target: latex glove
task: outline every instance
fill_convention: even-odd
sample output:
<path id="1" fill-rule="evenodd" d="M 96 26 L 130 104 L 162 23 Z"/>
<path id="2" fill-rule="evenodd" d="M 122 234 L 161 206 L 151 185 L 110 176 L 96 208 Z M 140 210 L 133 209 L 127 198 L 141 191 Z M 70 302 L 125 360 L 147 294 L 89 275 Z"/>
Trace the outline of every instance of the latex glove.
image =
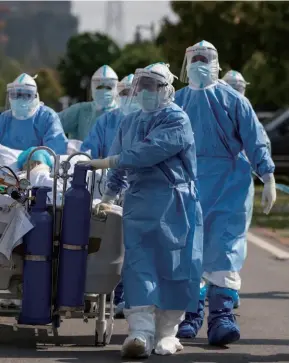
<path id="1" fill-rule="evenodd" d="M 97 204 L 94 209 L 93 214 L 99 217 L 104 217 L 107 215 L 107 211 L 111 211 L 111 207 L 114 203 L 114 198 L 104 194 L 100 203 Z"/>
<path id="2" fill-rule="evenodd" d="M 264 184 L 264 186 L 262 196 L 262 201 L 261 203 L 264 208 L 263 212 L 267 215 L 268 215 L 271 209 L 276 201 L 276 192 L 275 179 L 273 174 L 266 174 L 262 177 Z"/>
<path id="3" fill-rule="evenodd" d="M 79 161 L 78 164 L 84 164 L 89 166 L 93 169 L 97 170 L 98 169 L 102 169 L 115 168 L 118 162 L 119 156 L 117 155 L 115 156 L 111 156 L 104 159 L 96 159 L 85 161 Z"/>
<path id="4" fill-rule="evenodd" d="M 95 216 L 103 218 L 107 216 L 107 212 L 111 210 L 111 203 L 106 203 L 100 202 L 102 203 L 97 204 L 94 209 L 93 213 Z"/>

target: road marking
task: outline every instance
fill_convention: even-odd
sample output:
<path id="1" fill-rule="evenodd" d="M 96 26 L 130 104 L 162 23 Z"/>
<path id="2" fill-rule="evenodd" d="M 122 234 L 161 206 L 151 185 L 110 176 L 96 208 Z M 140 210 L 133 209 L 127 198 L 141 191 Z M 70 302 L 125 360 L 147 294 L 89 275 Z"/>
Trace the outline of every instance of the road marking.
<path id="1" fill-rule="evenodd" d="M 289 253 L 267 242 L 261 238 L 250 232 L 248 232 L 247 237 L 248 237 L 248 241 L 263 249 L 272 254 L 277 258 L 281 260 L 288 260 L 289 258 Z"/>

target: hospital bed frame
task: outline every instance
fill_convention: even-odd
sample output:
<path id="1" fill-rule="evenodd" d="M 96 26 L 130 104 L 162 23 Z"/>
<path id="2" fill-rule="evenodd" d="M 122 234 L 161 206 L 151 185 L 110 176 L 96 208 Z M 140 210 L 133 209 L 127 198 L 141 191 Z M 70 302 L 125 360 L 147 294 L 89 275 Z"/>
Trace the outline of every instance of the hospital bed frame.
<path id="1" fill-rule="evenodd" d="M 124 251 L 122 237 L 122 225 L 121 216 L 112 210 L 105 218 L 100 219 L 92 213 L 91 217 L 90 236 L 88 252 L 85 300 L 92 302 L 97 303 L 97 308 L 95 312 L 81 312 L 84 322 L 88 322 L 88 318 L 96 318 L 95 323 L 95 346 L 104 346 L 110 343 L 113 330 L 114 314 L 114 289 L 120 280 L 120 276 L 123 260 Z M 70 160 L 77 155 L 83 155 L 90 159 L 92 158 L 88 154 L 79 152 L 72 154 L 64 162 L 60 163 L 60 156 L 55 154 L 52 150 L 44 146 L 34 148 L 27 158 L 29 162 L 33 154 L 38 150 L 45 150 L 50 153 L 54 159 L 53 178 L 53 196 L 51 212 L 53 216 L 53 253 L 56 257 L 53 261 L 53 279 L 52 283 L 53 291 L 53 299 L 51 305 L 53 310 L 55 305 L 54 300 L 56 295 L 59 251 L 62 226 L 62 217 L 64 202 L 64 195 L 66 191 L 68 179 L 73 176 L 69 174 L 70 164 Z M 58 338 L 58 329 L 62 318 L 66 319 L 79 317 L 79 313 L 73 309 L 71 311 L 61 312 L 52 310 L 52 315 L 53 319 L 52 324 L 39 326 L 18 324 L 13 325 L 14 330 L 29 328 L 34 329 L 37 335 L 39 330 L 45 330 Z M 10 273 L 9 287 L 8 291 L 0 290 L 0 299 L 17 299 L 21 293 L 19 290 L 19 278 L 21 280 L 23 259 L 19 254 L 13 253 L 12 258 L 16 263 L 14 267 L 16 274 Z M 63 185 L 61 206 L 59 208 L 56 203 L 57 195 L 57 182 L 59 178 L 63 179 Z M 95 172 L 88 172 L 90 181 L 91 205 L 91 212 L 92 212 L 95 181 Z M 110 319 L 106 320 L 106 295 L 110 294 L 110 306 L 109 313 Z M 17 313 L 17 310 L 12 310 L 0 309 L 0 315 L 4 313 Z M 25 206 L 28 210 L 30 206 L 31 195 L 29 190 L 29 194 Z M 30 167 L 28 161 L 27 179 L 30 180 Z M 3 269 L 0 265 L 0 275 Z"/>

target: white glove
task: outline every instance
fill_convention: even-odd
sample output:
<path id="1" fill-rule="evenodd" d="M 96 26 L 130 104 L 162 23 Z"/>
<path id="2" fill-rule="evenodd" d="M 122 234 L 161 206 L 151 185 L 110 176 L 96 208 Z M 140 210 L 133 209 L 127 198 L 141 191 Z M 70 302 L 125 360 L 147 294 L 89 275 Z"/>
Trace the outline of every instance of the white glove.
<path id="1" fill-rule="evenodd" d="M 118 155 L 114 156 L 111 156 L 104 159 L 96 159 L 85 161 L 79 161 L 78 164 L 84 164 L 90 166 L 94 169 L 96 170 L 99 169 L 104 169 L 113 168 L 117 165 L 119 157 Z"/>
<path id="2" fill-rule="evenodd" d="M 275 179 L 273 174 L 266 174 L 262 177 L 264 184 L 264 186 L 262 196 L 262 201 L 261 203 L 264 208 L 263 212 L 268 215 L 271 209 L 276 201 L 276 192 Z"/>

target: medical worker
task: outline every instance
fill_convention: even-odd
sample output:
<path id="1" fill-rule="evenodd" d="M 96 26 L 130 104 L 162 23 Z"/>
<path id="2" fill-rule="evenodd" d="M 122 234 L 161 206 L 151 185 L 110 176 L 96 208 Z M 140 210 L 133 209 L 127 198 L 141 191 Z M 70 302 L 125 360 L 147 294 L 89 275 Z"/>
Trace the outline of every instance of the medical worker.
<path id="1" fill-rule="evenodd" d="M 219 69 L 218 54 L 216 48 L 205 40 L 186 50 L 182 73 L 182 81 L 190 84 L 176 93 L 176 102 L 189 116 L 196 141 L 197 167 L 200 192 L 200 201 L 203 209 L 204 227 L 204 248 L 203 277 L 209 282 L 208 293 L 209 308 L 208 325 L 208 339 L 210 344 L 222 346 L 237 341 L 240 337 L 240 331 L 232 310 L 234 302 L 235 291 L 240 289 L 241 282 L 239 274 L 246 256 L 247 215 L 250 211 L 252 187 L 251 166 L 264 182 L 262 201 L 264 208 L 264 213 L 268 214 L 276 199 L 274 172 L 275 167 L 268 150 L 262 126 L 259 122 L 248 100 L 223 81 L 218 80 Z M 204 299 L 200 299 L 198 310 L 188 310 L 185 321 L 180 325 L 178 337 L 195 337 L 202 324 L 204 316 Z M 249 159 L 245 159 L 242 153 L 243 149 Z"/>
<path id="2" fill-rule="evenodd" d="M 222 79 L 223 80 L 227 83 L 233 88 L 240 93 L 245 96 L 246 89 L 247 85 L 250 85 L 250 83 L 246 81 L 245 80 L 241 73 L 238 72 L 233 70 L 231 70 L 226 73 Z M 264 128 L 263 127 L 263 132 L 264 132 L 267 139 L 267 146 L 269 150 L 271 154 L 271 143 L 269 138 Z"/>
<path id="3" fill-rule="evenodd" d="M 112 68 L 107 65 L 102 65 L 93 75 L 91 79 L 91 93 L 93 101 L 87 102 L 81 102 L 73 105 L 59 113 L 60 119 L 62 123 L 65 133 L 68 134 L 69 139 L 83 140 L 88 136 L 89 132 L 95 123 L 97 118 L 104 113 L 112 110 L 118 107 L 116 102 L 117 92 L 118 77 Z"/>
<path id="4" fill-rule="evenodd" d="M 123 218 L 125 253 L 122 277 L 124 287 L 126 307 L 124 311 L 129 327 L 129 335 L 122 346 L 122 355 L 130 358 L 149 357 L 154 347 L 155 353 L 160 355 L 173 354 L 183 348 L 176 336 L 178 326 L 184 315 L 184 311 L 190 302 L 193 309 L 197 307 L 201 274 L 202 252 L 202 215 L 195 184 L 196 164 L 194 137 L 188 117 L 181 109 L 172 102 L 174 98 L 174 89 L 172 85 L 174 77 L 166 64 L 156 64 L 144 69 L 136 69 L 130 97 L 136 96 L 142 109 L 127 116 L 123 121 L 108 157 L 87 162 L 95 169 L 111 168 L 108 174 L 107 188 L 101 204 L 96 207 L 98 211 L 105 210 L 126 185 L 125 178 L 126 174 L 129 186 L 126 192 L 123 210 Z"/>
<path id="5" fill-rule="evenodd" d="M 96 159 L 99 158 L 103 158 L 107 157 L 120 124 L 123 118 L 130 113 L 140 108 L 136 102 L 132 102 L 128 106 L 127 97 L 128 93 L 132 85 L 133 75 L 129 75 L 119 82 L 118 88 L 120 104 L 120 107 L 115 109 L 110 112 L 105 113 L 99 117 L 87 136 L 81 146 L 81 151 L 84 152 L 91 151 L 91 156 Z"/>
<path id="6" fill-rule="evenodd" d="M 251 84 L 246 81 L 245 80 L 241 73 L 238 72 L 233 70 L 231 70 L 227 72 L 222 79 L 230 85 L 230 86 L 243 95 L 245 95 L 245 92 L 247 85 Z"/>
<path id="7" fill-rule="evenodd" d="M 140 109 L 139 105 L 136 101 L 128 103 L 127 101 L 129 92 L 130 91 L 134 75 L 130 74 L 122 79 L 118 84 L 117 88 L 118 94 L 118 98 L 120 107 L 105 113 L 99 117 L 82 144 L 80 149 L 82 152 L 86 152 L 90 151 L 93 158 L 103 158 L 107 157 L 120 124 L 123 118 L 130 113 Z M 116 315 L 122 318 L 122 312 L 124 304 L 123 289 L 121 281 L 115 290 L 115 297 L 114 302 L 117 307 L 116 310 Z M 90 307 L 90 304 L 87 300 L 87 306 Z"/>
<path id="8" fill-rule="evenodd" d="M 57 154 L 66 154 L 68 142 L 57 114 L 50 108 L 46 106 L 40 101 L 35 80 L 30 75 L 24 73 L 17 77 L 14 82 L 7 85 L 7 90 L 10 109 L 4 112 L 0 116 L 0 144 L 13 149 L 24 150 L 33 146 L 46 146 L 50 148 Z"/>

